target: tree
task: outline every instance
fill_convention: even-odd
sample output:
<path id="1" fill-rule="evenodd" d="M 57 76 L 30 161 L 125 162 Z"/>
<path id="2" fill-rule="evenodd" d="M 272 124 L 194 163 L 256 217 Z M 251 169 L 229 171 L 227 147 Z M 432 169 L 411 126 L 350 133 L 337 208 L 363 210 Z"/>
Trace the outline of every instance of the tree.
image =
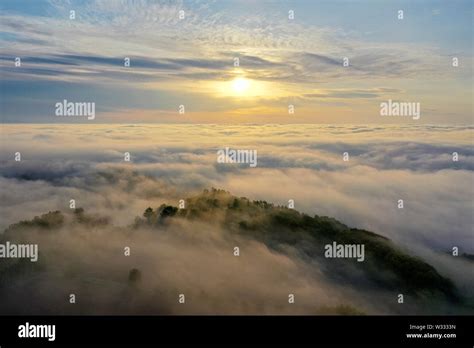
<path id="1" fill-rule="evenodd" d="M 153 209 L 150 207 L 148 207 L 143 214 L 143 215 L 147 220 L 148 223 L 151 223 L 151 220 L 153 216 Z"/>

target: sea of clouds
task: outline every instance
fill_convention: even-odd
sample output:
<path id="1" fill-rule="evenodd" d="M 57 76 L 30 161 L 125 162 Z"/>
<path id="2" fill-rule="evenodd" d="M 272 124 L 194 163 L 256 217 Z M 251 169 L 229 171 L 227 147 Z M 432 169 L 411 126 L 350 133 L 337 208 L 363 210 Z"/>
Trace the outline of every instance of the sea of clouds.
<path id="1" fill-rule="evenodd" d="M 70 198 L 88 212 L 109 216 L 117 226 L 127 226 L 149 206 L 156 208 L 164 202 L 177 206 L 179 201 L 210 187 L 222 188 L 235 195 L 286 205 L 290 199 L 294 200 L 296 209 L 305 213 L 331 216 L 352 227 L 363 228 L 388 237 L 411 253 L 421 256 L 445 275 L 453 279 L 462 291 L 474 288 L 474 277 L 468 271 L 473 264 L 446 254 L 456 245 L 462 253 L 474 253 L 473 231 L 474 151 L 472 144 L 472 126 L 359 126 L 281 125 L 140 125 L 3 125 L 0 177 L 1 199 L 0 221 L 2 230 L 10 224 L 53 210 L 68 211 Z M 243 164 L 217 163 L 217 150 L 226 148 L 258 150 L 258 164 L 255 169 Z M 404 199 L 404 209 L 397 209 L 398 199 Z M 14 161 L 15 152 L 21 152 L 21 162 Z M 131 162 L 124 161 L 124 152 L 130 152 Z M 349 161 L 343 161 L 343 152 L 349 152 Z M 459 153 L 459 161 L 453 161 L 453 152 Z"/>

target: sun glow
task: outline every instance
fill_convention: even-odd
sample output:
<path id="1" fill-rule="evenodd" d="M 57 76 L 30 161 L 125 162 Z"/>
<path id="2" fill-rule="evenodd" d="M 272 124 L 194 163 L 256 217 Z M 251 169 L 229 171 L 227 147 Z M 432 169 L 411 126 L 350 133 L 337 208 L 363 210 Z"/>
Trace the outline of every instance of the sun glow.
<path id="1" fill-rule="evenodd" d="M 244 78 L 238 77 L 239 78 L 235 78 L 232 82 L 232 87 L 235 94 L 241 95 L 245 94 L 249 89 L 251 86 L 250 80 Z"/>
<path id="2" fill-rule="evenodd" d="M 221 97 L 231 97 L 235 99 L 246 100 L 252 100 L 260 98 L 267 98 L 267 99 L 280 97 L 289 93 L 281 88 L 281 86 L 276 83 L 249 78 L 242 75 L 237 75 L 231 79 L 223 81 L 213 81 L 206 84 L 201 84 L 199 87 L 203 92 L 208 90 L 213 95 Z"/>

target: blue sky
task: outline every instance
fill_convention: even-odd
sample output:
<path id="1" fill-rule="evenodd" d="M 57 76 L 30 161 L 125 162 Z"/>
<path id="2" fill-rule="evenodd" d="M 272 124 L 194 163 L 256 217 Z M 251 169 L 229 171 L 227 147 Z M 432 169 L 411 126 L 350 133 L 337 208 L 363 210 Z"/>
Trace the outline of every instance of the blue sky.
<path id="1" fill-rule="evenodd" d="M 81 1 L 1 1 L 0 30 L 1 117 L 3 122 L 31 122 L 36 123 L 83 122 L 77 119 L 59 119 L 54 116 L 54 104 L 59 101 L 95 102 L 99 114 L 95 122 L 117 122 L 306 123 L 384 123 L 378 112 L 380 102 L 390 99 L 420 103 L 423 114 L 420 123 L 472 123 L 472 6 L 472 1 L 229 1 L 161 1 L 157 2 Z M 131 67 L 123 67 L 124 57 L 131 57 Z M 287 113 L 290 103 L 297 108 L 294 116 Z M 178 105 L 186 105 L 185 115 L 178 115 Z M 22 67 L 14 67 L 15 56 L 22 59 Z M 459 67 L 452 68 L 452 57 L 459 58 Z M 343 57 L 349 58 L 350 67 L 342 67 Z M 245 79 L 243 91 L 234 82 Z M 295 20 L 288 20 L 289 10 L 294 10 Z M 404 11 L 403 21 L 397 18 L 399 9 Z M 240 67 L 234 67 L 234 58 L 240 58 Z M 69 17 L 71 9 L 77 14 L 73 21 Z M 185 11 L 185 19 L 179 19 L 179 10 Z M 390 119 L 389 122 L 407 122 L 400 119 Z"/>

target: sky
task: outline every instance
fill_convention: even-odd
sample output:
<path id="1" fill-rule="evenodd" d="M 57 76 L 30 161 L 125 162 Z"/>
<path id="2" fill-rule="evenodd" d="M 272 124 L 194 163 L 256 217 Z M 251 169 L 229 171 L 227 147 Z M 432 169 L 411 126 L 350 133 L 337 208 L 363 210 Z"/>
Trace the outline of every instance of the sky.
<path id="1" fill-rule="evenodd" d="M 387 123 L 472 124 L 473 88 L 472 1 L 252 1 L 99 1 L 17 1 L 3 0 L 0 4 L 0 110 L 2 123 L 308 123 L 383 124 Z M 388 100 L 420 103 L 421 117 L 417 120 L 408 117 L 384 117 L 380 115 L 380 104 Z M 55 104 L 63 101 L 95 103 L 96 117 L 92 120 L 78 117 L 68 118 L 55 116 Z M 453 57 L 458 58 L 459 66 L 453 67 Z M 123 66 L 126 57 L 130 58 L 130 66 Z M 16 57 L 21 58 L 21 66 L 15 66 Z M 289 19 L 289 11 L 293 11 L 295 18 Z M 343 66 L 344 58 L 348 58 L 348 66 Z M 184 113 L 179 113 L 180 105 L 184 106 Z M 288 112 L 291 104 L 295 113 Z M 398 18 L 401 9 L 404 19 Z"/>

